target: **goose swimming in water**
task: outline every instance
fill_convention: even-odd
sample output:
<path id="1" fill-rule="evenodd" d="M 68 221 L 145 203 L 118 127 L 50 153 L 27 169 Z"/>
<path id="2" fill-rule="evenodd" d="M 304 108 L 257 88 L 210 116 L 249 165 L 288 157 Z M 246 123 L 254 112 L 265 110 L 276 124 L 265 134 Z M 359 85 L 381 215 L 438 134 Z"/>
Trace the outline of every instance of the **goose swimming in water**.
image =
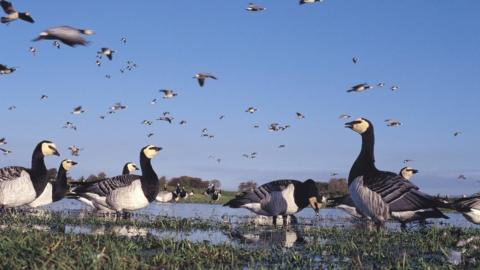
<path id="1" fill-rule="evenodd" d="M 47 169 L 44 162 L 44 157 L 52 155 L 60 156 L 54 143 L 47 141 L 41 141 L 34 149 L 32 156 L 31 168 L 27 168 L 16 166 L 5 167 L 0 169 L 0 208 L 17 207 L 30 203 L 40 196 L 44 190 L 48 182 L 47 175 Z"/>
<path id="2" fill-rule="evenodd" d="M 319 200 L 319 193 L 316 185 L 314 181 L 310 179 L 304 182 L 293 180 L 278 180 L 267 183 L 251 191 L 244 192 L 238 195 L 233 199 L 223 205 L 233 208 L 245 208 L 259 215 L 272 216 L 274 226 L 276 226 L 276 220 L 279 215 L 283 216 L 284 224 L 286 226 L 286 219 L 289 214 L 295 221 L 295 214 L 299 212 L 310 205 L 318 215 L 322 200 Z"/>
<path id="3" fill-rule="evenodd" d="M 82 183 L 73 189 L 72 192 L 79 197 L 79 200 L 98 209 L 107 210 L 112 210 L 117 212 L 134 211 L 145 207 L 156 198 L 159 191 L 159 183 L 157 175 L 153 169 L 150 161 L 163 149 L 152 145 L 148 145 L 140 150 L 140 166 L 142 171 L 142 175 L 135 175 L 131 174 L 112 177 L 93 182 Z"/>
<path id="4" fill-rule="evenodd" d="M 47 185 L 41 195 L 32 202 L 27 205 L 34 208 L 41 206 L 47 205 L 60 200 L 63 199 L 69 190 L 69 186 L 67 182 L 67 173 L 73 166 L 77 165 L 77 162 L 68 159 L 64 159 L 60 164 L 57 174 L 56 180 L 53 182 L 48 182 Z"/>
<path id="5" fill-rule="evenodd" d="M 360 118 L 344 125 L 361 135 L 362 139 L 362 147 L 359 155 L 353 165 L 350 171 L 348 181 L 348 187 L 349 193 L 356 208 L 361 214 L 373 220 L 377 226 L 377 228 L 384 224 L 389 218 L 393 218 L 402 222 L 402 223 L 429 218 L 448 218 L 437 207 L 446 207 L 446 204 L 438 199 L 424 193 L 420 192 L 418 187 L 397 174 L 390 172 L 378 170 L 375 165 L 374 152 L 374 130 L 371 122 L 364 118 Z"/>

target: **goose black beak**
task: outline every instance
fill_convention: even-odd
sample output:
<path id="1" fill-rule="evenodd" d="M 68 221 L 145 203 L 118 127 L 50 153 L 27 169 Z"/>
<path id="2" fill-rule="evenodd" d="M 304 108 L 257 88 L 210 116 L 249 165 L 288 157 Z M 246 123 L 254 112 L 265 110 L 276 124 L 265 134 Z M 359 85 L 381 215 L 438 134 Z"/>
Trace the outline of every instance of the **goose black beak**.
<path id="1" fill-rule="evenodd" d="M 78 162 L 73 161 L 70 163 L 74 166 L 78 164 Z"/>
<path id="2" fill-rule="evenodd" d="M 60 156 L 60 154 L 57 149 L 52 146 L 49 146 L 49 148 L 53 151 L 53 155 Z"/>
<path id="3" fill-rule="evenodd" d="M 152 149 L 158 152 L 162 150 L 164 148 L 160 147 L 153 147 Z"/>
<path id="4" fill-rule="evenodd" d="M 417 174 L 419 171 L 415 169 L 413 169 L 411 171 L 413 174 Z"/>
<path id="5" fill-rule="evenodd" d="M 352 122 L 345 123 L 345 128 L 348 128 L 353 129 L 354 125 L 361 123 L 361 121 L 356 120 L 354 121 L 350 121 Z"/>

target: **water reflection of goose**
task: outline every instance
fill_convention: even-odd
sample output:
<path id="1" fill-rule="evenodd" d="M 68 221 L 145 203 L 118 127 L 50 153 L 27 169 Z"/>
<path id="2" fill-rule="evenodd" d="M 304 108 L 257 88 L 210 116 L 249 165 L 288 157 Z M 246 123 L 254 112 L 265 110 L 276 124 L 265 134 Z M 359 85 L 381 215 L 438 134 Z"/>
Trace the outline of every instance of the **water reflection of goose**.
<path id="1" fill-rule="evenodd" d="M 305 240 L 300 232 L 295 230 L 278 230 L 274 231 L 260 231 L 259 233 L 253 232 L 248 232 L 244 233 L 237 231 L 231 231 L 231 237 L 240 241 L 247 244 L 252 244 L 260 246 L 271 246 L 272 244 L 276 245 L 280 245 L 288 248 L 292 247 L 297 244 L 301 244 L 305 242 Z"/>

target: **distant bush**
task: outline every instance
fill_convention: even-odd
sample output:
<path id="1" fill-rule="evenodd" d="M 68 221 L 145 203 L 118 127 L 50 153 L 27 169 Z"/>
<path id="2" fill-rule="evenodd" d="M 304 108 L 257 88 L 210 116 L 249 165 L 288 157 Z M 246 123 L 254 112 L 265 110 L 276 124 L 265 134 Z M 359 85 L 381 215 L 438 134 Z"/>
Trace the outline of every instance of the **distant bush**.
<path id="1" fill-rule="evenodd" d="M 250 181 L 242 182 L 239 184 L 238 191 L 241 192 L 247 192 L 255 189 L 256 187 L 257 189 L 257 183 L 251 180 Z"/>

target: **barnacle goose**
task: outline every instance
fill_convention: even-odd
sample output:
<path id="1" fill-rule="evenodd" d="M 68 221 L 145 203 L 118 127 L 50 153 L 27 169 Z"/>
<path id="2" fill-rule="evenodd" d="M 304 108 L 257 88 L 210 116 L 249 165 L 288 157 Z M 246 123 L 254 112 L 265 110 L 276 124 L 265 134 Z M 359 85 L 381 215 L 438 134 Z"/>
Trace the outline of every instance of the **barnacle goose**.
<path id="1" fill-rule="evenodd" d="M 314 181 L 310 179 L 303 182 L 296 180 L 278 180 L 267 183 L 251 191 L 244 192 L 238 195 L 233 199 L 224 204 L 223 206 L 228 206 L 232 208 L 245 208 L 259 215 L 272 216 L 274 226 L 276 226 L 276 220 L 279 215 L 283 216 L 284 224 L 286 226 L 286 219 L 289 214 L 295 221 L 294 214 L 300 211 L 310 205 L 318 215 L 322 199 L 319 200 L 319 193 L 316 185 Z"/>
<path id="2" fill-rule="evenodd" d="M 356 208 L 363 215 L 373 220 L 379 228 L 388 218 L 393 218 L 402 222 L 402 223 L 429 218 L 448 218 L 437 208 L 446 206 L 446 204 L 438 199 L 424 193 L 420 192 L 418 187 L 397 174 L 390 172 L 378 170 L 375 166 L 374 151 L 374 130 L 372 124 L 368 119 L 360 118 L 344 125 L 349 128 L 360 134 L 362 138 L 362 147 L 359 155 L 353 165 L 349 173 L 348 184 L 349 193 Z"/>
<path id="3" fill-rule="evenodd" d="M 158 195 L 157 193 L 156 201 L 165 203 L 168 202 L 175 200 L 176 200 L 177 196 L 178 198 L 177 191 L 169 191 L 167 190 L 167 186 L 165 183 L 163 190 L 159 191 Z"/>
<path id="4" fill-rule="evenodd" d="M 131 173 L 137 170 L 139 170 L 139 169 L 136 165 L 135 163 L 131 162 L 127 162 L 124 166 L 122 171 L 122 175 L 130 174 Z"/>
<path id="5" fill-rule="evenodd" d="M 7 23 L 7 24 L 18 19 L 19 19 L 23 20 L 27 22 L 34 23 L 34 21 L 30 14 L 27 12 L 20 12 L 16 11 L 11 3 L 5 0 L 0 0 L 0 5 L 4 11 L 7 15 L 8 16 L 2 17 L 0 18 L 1 23 Z"/>
<path id="6" fill-rule="evenodd" d="M 212 79 L 217 80 L 216 76 L 212 75 L 213 74 L 203 73 L 196 73 L 193 78 L 197 79 L 198 83 L 199 83 L 200 87 L 203 87 L 206 79 L 208 78 Z"/>
<path id="7" fill-rule="evenodd" d="M 328 206 L 330 207 L 334 207 L 342 210 L 346 212 L 352 216 L 356 218 L 362 218 L 363 216 L 362 214 L 358 212 L 349 194 L 340 197 L 332 198 L 328 200 Z M 418 173 L 418 170 L 416 170 L 410 167 L 405 167 L 400 170 L 399 175 L 402 176 L 404 180 L 410 180 L 413 175 L 414 174 Z"/>
<path id="8" fill-rule="evenodd" d="M 105 210 L 112 210 L 117 212 L 138 210 L 145 207 L 156 198 L 159 191 L 159 183 L 158 178 L 151 164 L 151 159 L 157 155 L 162 148 L 151 145 L 148 145 L 140 150 L 140 166 L 142 171 L 142 175 L 135 175 L 131 174 L 112 177 L 93 182 L 86 182 L 79 185 L 71 191 L 79 197 L 79 200 L 89 205 L 93 204 L 94 208 Z"/>
<path id="9" fill-rule="evenodd" d="M 67 182 L 67 173 L 73 166 L 77 165 L 77 162 L 68 159 L 64 159 L 60 164 L 57 174 L 56 180 L 53 182 L 48 182 L 45 188 L 39 197 L 38 197 L 32 202 L 27 205 L 34 208 L 41 206 L 47 205 L 53 202 L 59 201 L 65 197 L 69 190 L 69 186 Z"/>
<path id="10" fill-rule="evenodd" d="M 41 32 L 37 38 L 33 39 L 33 41 L 48 40 L 57 40 L 69 46 L 73 47 L 79 45 L 86 45 L 89 43 L 81 35 L 91 35 L 95 32 L 89 29 L 78 29 L 68 26 L 60 26 L 58 27 L 54 27 L 47 30 L 43 32 Z"/>
<path id="11" fill-rule="evenodd" d="M 44 162 L 44 157 L 46 156 L 55 155 L 60 156 L 54 143 L 44 140 L 37 144 L 33 152 L 32 157 L 31 168 L 27 168 L 16 166 L 5 167 L 0 169 L 0 208 L 7 207 L 15 207 L 27 204 L 38 198 L 45 188 L 48 182 L 47 175 L 47 169 Z"/>
<path id="12" fill-rule="evenodd" d="M 473 195 L 455 200 L 452 204 L 454 209 L 462 213 L 463 216 L 469 221 L 475 224 L 480 224 L 480 193 L 478 193 Z"/>

